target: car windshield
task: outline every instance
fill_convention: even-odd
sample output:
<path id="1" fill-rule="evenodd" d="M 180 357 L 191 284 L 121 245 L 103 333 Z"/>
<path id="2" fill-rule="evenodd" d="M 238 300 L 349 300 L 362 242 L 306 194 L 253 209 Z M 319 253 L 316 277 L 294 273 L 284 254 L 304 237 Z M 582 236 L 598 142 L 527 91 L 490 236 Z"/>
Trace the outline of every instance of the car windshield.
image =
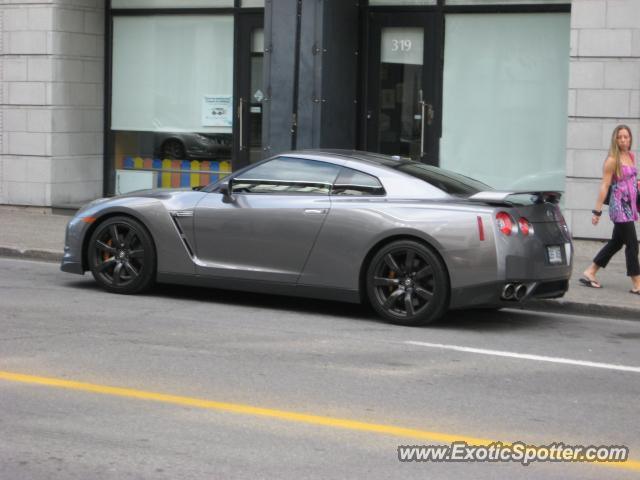
<path id="1" fill-rule="evenodd" d="M 462 196 L 469 196 L 482 191 L 494 190 L 493 188 L 481 182 L 457 173 L 422 163 L 414 162 L 402 162 L 392 166 L 392 168 L 424 181 L 451 195 Z"/>

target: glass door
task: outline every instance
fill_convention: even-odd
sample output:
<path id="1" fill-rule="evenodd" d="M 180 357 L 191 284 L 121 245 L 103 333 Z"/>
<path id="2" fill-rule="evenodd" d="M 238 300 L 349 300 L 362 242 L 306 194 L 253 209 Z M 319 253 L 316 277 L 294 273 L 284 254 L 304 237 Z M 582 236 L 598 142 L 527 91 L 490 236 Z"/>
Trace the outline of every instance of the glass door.
<path id="1" fill-rule="evenodd" d="M 441 75 L 441 44 L 435 14 L 414 12 L 410 14 L 404 13 L 371 13 L 370 21 L 367 102 L 365 114 L 366 128 L 366 150 L 392 155 L 398 155 L 433 164 L 438 163 L 438 147 L 440 132 L 439 96 L 438 80 Z"/>
<path id="2" fill-rule="evenodd" d="M 263 66 L 264 44 L 263 18 L 261 14 L 239 14 L 237 25 L 238 29 L 237 50 L 237 86 L 235 124 L 236 128 L 234 138 L 234 170 L 255 162 L 262 159 L 262 120 L 263 102 L 266 95 L 263 85 Z"/>

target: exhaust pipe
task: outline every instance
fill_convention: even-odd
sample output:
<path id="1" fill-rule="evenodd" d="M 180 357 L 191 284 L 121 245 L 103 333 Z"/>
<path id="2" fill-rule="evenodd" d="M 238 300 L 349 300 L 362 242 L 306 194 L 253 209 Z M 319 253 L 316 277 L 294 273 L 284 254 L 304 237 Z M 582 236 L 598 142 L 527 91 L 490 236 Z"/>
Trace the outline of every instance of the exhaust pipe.
<path id="1" fill-rule="evenodd" d="M 502 299 L 507 300 L 509 300 L 513 298 L 515 293 L 515 287 L 514 285 L 509 283 L 504 286 L 502 292 Z"/>
<path id="2" fill-rule="evenodd" d="M 516 301 L 519 301 L 523 299 L 527 293 L 527 289 L 526 285 L 522 284 L 520 284 L 515 288 L 514 297 Z"/>

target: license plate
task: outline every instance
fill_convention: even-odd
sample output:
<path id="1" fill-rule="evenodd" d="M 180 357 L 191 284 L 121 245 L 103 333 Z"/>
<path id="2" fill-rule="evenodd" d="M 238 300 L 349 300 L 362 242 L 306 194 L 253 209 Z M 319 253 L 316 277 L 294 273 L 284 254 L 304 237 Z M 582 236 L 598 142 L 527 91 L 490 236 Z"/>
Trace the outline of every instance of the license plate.
<path id="1" fill-rule="evenodd" d="M 550 264 L 561 264 L 563 263 L 561 246 L 547 246 L 548 259 L 549 259 Z"/>

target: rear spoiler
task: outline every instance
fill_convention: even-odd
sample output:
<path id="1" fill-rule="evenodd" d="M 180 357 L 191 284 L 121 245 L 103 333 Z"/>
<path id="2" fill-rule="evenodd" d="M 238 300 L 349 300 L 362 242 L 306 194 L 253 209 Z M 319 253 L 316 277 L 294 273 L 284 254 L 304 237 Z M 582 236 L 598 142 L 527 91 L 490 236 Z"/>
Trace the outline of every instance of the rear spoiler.
<path id="1" fill-rule="evenodd" d="M 524 195 L 528 194 L 536 197 L 533 203 L 558 203 L 563 193 L 559 191 L 482 191 L 469 197 L 467 200 L 488 203 L 508 203 L 507 198 L 514 195 Z"/>

